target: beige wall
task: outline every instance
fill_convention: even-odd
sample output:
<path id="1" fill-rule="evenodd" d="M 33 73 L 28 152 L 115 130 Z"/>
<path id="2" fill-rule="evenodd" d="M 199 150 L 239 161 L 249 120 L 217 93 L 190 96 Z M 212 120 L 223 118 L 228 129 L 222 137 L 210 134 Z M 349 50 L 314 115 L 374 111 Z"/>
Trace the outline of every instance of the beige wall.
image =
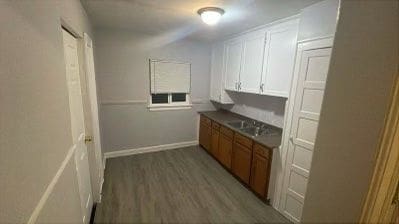
<path id="1" fill-rule="evenodd" d="M 398 71 L 398 48 L 399 10 L 397 1 L 341 1 L 340 16 L 337 28 L 319 126 L 308 187 L 303 212 L 303 222 L 324 223 L 352 223 L 357 222 L 360 216 L 362 205 L 365 199 L 371 177 L 380 135 L 382 130 L 394 76 Z"/>
<path id="2" fill-rule="evenodd" d="M 99 84 L 99 93 L 101 104 L 101 123 L 103 134 L 103 151 L 108 152 L 127 149 L 197 140 L 197 111 L 213 109 L 209 101 L 210 63 L 211 44 L 188 40 L 175 39 L 175 36 L 154 36 L 119 30 L 100 30 L 95 31 L 96 39 L 95 47 L 96 59 L 96 74 Z M 154 59 L 165 59 L 179 61 L 187 61 L 192 64 L 191 91 L 191 97 L 194 104 L 193 108 L 189 110 L 163 111 L 148 111 L 147 104 L 149 93 L 149 58 Z M 130 101 L 139 101 L 135 103 L 125 103 Z"/>
<path id="3" fill-rule="evenodd" d="M 27 222 L 50 182 L 54 177 L 72 144 L 71 138 L 68 96 L 66 83 L 61 26 L 61 19 L 81 35 L 85 32 L 92 33 L 89 23 L 79 0 L 25 0 L 17 1 L 5 0 L 0 2 L 0 25 L 2 29 L 0 35 L 0 99 L 1 105 L 0 126 L 0 190 L 0 222 Z M 70 196 L 69 200 L 64 200 L 62 208 L 44 205 L 44 209 L 39 213 L 39 217 L 48 217 L 48 213 L 61 213 L 65 210 L 68 211 L 64 221 L 80 219 L 80 211 L 75 208 L 79 204 L 78 199 L 73 161 L 68 161 L 67 166 L 47 201 L 55 205 L 61 194 Z"/>

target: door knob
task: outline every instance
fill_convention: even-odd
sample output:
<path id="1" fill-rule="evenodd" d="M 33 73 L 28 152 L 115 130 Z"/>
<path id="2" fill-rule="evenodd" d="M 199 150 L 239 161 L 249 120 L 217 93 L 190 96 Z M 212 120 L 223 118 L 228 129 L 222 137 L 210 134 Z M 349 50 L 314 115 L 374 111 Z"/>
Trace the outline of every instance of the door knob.
<path id="1" fill-rule="evenodd" d="M 85 136 L 85 141 L 84 139 L 85 143 L 86 144 L 90 142 L 92 142 L 93 138 L 92 136 Z"/>

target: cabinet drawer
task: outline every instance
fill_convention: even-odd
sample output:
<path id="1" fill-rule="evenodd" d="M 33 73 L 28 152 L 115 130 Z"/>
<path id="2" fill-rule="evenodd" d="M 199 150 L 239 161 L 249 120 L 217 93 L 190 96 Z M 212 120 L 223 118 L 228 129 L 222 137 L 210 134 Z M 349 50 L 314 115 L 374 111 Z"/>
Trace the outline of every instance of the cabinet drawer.
<path id="1" fill-rule="evenodd" d="M 223 126 L 221 126 L 220 131 L 222 134 L 231 139 L 233 138 L 233 131 Z"/>
<path id="2" fill-rule="evenodd" d="M 241 144 L 242 145 L 251 149 L 252 147 L 252 140 L 240 134 L 236 133 L 235 134 L 234 141 Z"/>
<path id="3" fill-rule="evenodd" d="M 271 149 L 265 147 L 256 143 L 254 145 L 254 152 L 264 157 L 269 158 L 271 157 Z"/>
<path id="4" fill-rule="evenodd" d="M 200 120 L 200 122 L 208 126 L 211 126 L 211 120 L 203 115 L 201 115 Z"/>
<path id="5" fill-rule="evenodd" d="M 220 126 L 220 124 L 216 122 L 213 121 L 212 124 L 212 128 L 218 130 L 219 130 Z"/>

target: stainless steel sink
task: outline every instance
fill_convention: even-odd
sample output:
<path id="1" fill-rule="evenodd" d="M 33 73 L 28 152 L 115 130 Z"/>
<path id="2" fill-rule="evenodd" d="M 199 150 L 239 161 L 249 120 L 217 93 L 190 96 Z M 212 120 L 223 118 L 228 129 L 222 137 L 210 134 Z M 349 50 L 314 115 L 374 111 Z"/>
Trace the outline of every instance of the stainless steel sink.
<path id="1" fill-rule="evenodd" d="M 247 121 L 231 121 L 233 122 L 228 122 L 227 124 L 233 127 L 238 129 L 242 129 L 247 128 L 251 126 L 251 123 Z"/>
<path id="2" fill-rule="evenodd" d="M 254 137 L 261 136 L 265 135 L 270 136 L 278 134 L 278 133 L 270 128 L 258 127 L 248 127 L 240 130 L 245 133 Z"/>
<path id="3" fill-rule="evenodd" d="M 278 131 L 274 130 L 274 129 L 269 127 L 263 123 L 255 121 L 248 121 L 240 120 L 238 121 L 233 121 L 226 123 L 229 125 L 234 128 L 238 129 L 243 132 L 253 137 L 261 136 L 265 135 L 270 136 L 278 134 Z"/>

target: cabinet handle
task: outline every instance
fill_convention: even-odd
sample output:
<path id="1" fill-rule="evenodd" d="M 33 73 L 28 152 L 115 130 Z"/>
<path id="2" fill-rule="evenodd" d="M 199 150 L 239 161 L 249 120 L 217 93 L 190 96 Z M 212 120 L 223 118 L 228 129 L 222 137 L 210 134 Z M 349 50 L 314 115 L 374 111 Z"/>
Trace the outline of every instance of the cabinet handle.
<path id="1" fill-rule="evenodd" d="M 264 86 L 263 82 L 260 86 L 260 91 L 263 92 L 264 90 Z"/>
<path id="2" fill-rule="evenodd" d="M 239 82 L 238 87 L 239 90 L 241 90 L 241 82 Z"/>
<path id="3" fill-rule="evenodd" d="M 235 90 L 238 90 L 238 86 L 237 88 L 238 84 L 237 86 L 238 83 L 236 81 L 235 86 Z"/>

